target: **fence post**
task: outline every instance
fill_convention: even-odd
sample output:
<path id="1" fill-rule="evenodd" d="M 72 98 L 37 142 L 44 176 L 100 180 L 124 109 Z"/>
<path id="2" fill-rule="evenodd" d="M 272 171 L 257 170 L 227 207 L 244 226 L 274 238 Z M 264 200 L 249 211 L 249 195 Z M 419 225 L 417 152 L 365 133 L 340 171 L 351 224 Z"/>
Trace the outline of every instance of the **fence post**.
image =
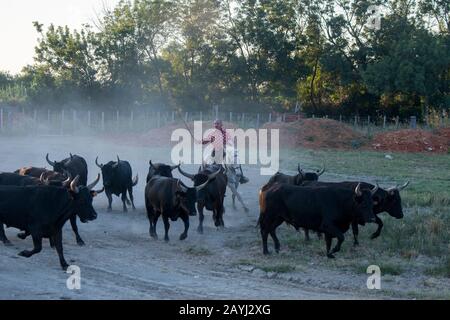
<path id="1" fill-rule="evenodd" d="M 230 110 L 229 117 L 229 121 L 232 122 L 233 116 L 231 111 Z"/>
<path id="2" fill-rule="evenodd" d="M 64 122 L 65 114 L 64 109 L 62 109 L 61 116 L 61 130 L 60 134 L 63 135 L 64 131 Z"/>
<path id="3" fill-rule="evenodd" d="M 416 116 L 411 116 L 410 119 L 410 128 L 412 129 L 416 129 L 417 124 L 417 120 Z"/>
<path id="4" fill-rule="evenodd" d="M 269 115 L 268 122 L 271 123 L 272 121 L 272 113 L 269 113 Z"/>
<path id="5" fill-rule="evenodd" d="M 315 114 L 312 114 L 312 119 L 315 119 Z"/>
<path id="6" fill-rule="evenodd" d="M 76 110 L 73 110 L 73 130 L 74 132 L 76 127 L 77 115 Z"/>
<path id="7" fill-rule="evenodd" d="M 368 115 L 367 122 L 368 120 L 367 135 L 370 136 L 370 123 L 371 125 L 370 119 L 370 115 Z"/>
<path id="8" fill-rule="evenodd" d="M 357 117 L 355 114 L 354 119 L 354 125 L 356 128 L 357 124 Z"/>
<path id="9" fill-rule="evenodd" d="M 88 128 L 92 127 L 91 126 L 91 112 L 89 109 L 87 115 L 88 119 L 87 120 L 88 124 Z"/>
<path id="10" fill-rule="evenodd" d="M 399 127 L 399 116 L 397 116 L 395 120 L 396 125 L 396 129 L 400 128 Z"/>
<path id="11" fill-rule="evenodd" d="M 2 133 L 4 128 L 3 121 L 3 115 L 4 113 L 3 108 L 0 108 L 0 130 Z"/>
<path id="12" fill-rule="evenodd" d="M 339 122 L 342 122 L 342 115 L 340 115 L 339 118 Z"/>
<path id="13" fill-rule="evenodd" d="M 386 115 L 384 115 L 383 120 L 383 129 L 386 129 Z"/>
<path id="14" fill-rule="evenodd" d="M 258 112 L 257 117 L 257 121 L 256 128 L 259 128 L 260 124 L 260 115 Z"/>
<path id="15" fill-rule="evenodd" d="M 241 121 L 243 125 L 245 121 L 245 113 L 242 113 L 242 116 Z"/>
<path id="16" fill-rule="evenodd" d="M 105 131 L 105 114 L 106 113 L 102 112 L 101 119 L 101 130 L 104 131 Z"/>
<path id="17" fill-rule="evenodd" d="M 283 118 L 283 122 L 286 122 L 286 113 L 283 113 L 282 120 Z"/>
<path id="18" fill-rule="evenodd" d="M 189 118 L 189 113 L 187 112 L 185 112 L 185 122 L 188 122 Z"/>
<path id="19" fill-rule="evenodd" d="M 130 128 L 133 129 L 134 116 L 134 112 L 132 111 L 131 110 L 130 117 Z"/>
<path id="20" fill-rule="evenodd" d="M 203 121 L 203 113 L 204 112 L 200 111 L 200 121 Z"/>

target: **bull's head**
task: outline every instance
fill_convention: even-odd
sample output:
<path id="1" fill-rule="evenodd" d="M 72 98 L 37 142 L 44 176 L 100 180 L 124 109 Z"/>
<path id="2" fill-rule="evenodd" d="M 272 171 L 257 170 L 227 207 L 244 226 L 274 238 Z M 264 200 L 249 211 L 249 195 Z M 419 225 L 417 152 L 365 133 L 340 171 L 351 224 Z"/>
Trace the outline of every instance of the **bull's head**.
<path id="1" fill-rule="evenodd" d="M 50 164 L 49 165 L 53 167 L 53 171 L 61 173 L 65 173 L 64 172 L 66 169 L 65 162 L 63 161 L 51 161 L 49 158 L 49 154 L 47 153 L 46 157 L 46 161 Z"/>
<path id="2" fill-rule="evenodd" d="M 298 166 L 298 173 L 295 177 L 295 184 L 297 185 L 301 185 L 303 181 L 318 181 L 319 177 L 325 172 L 325 166 L 322 167 L 322 169 L 318 170 L 315 172 L 306 172 L 302 169 L 301 168 L 299 163 Z"/>
<path id="3" fill-rule="evenodd" d="M 101 169 L 103 180 L 103 184 L 105 188 L 107 188 L 111 186 L 114 180 L 117 173 L 118 166 L 118 162 L 111 161 L 106 164 L 99 164 L 98 160 L 98 156 L 95 161 L 96 165 Z"/>
<path id="4" fill-rule="evenodd" d="M 399 219 L 403 218 L 404 214 L 403 213 L 402 204 L 400 194 L 400 192 L 408 186 L 410 182 L 408 180 L 407 182 L 400 186 L 391 187 L 386 190 L 386 195 L 385 199 L 380 199 L 380 202 L 384 203 L 383 204 L 383 209 L 390 215 L 395 218 Z"/>
<path id="5" fill-rule="evenodd" d="M 97 194 L 101 193 L 104 189 L 97 191 L 93 190 L 93 189 L 100 179 L 100 174 L 98 174 L 96 180 L 87 186 L 80 186 L 78 185 L 80 177 L 76 176 L 69 184 L 69 192 L 73 200 L 72 203 L 72 210 L 78 215 L 80 219 L 83 223 L 97 219 L 97 214 L 92 205 L 93 199 Z"/>
<path id="6" fill-rule="evenodd" d="M 361 184 L 359 182 L 354 191 L 354 206 L 356 210 L 356 214 L 359 221 L 363 223 L 368 222 L 375 222 L 375 216 L 373 210 L 374 200 L 373 202 L 373 197 L 379 189 L 378 185 L 373 188 L 372 190 L 368 189 L 362 189 Z"/>
<path id="7" fill-rule="evenodd" d="M 160 175 L 158 176 L 173 178 L 172 171 L 180 166 L 178 165 L 172 166 L 160 163 L 153 164 L 151 160 L 149 162 L 149 172 L 147 176 L 147 183 L 153 176 Z"/>
<path id="8" fill-rule="evenodd" d="M 196 213 L 195 203 L 197 202 L 197 196 L 198 192 L 202 190 L 207 185 L 209 181 L 208 181 L 203 184 L 199 186 L 193 187 L 188 187 L 180 180 L 178 180 L 177 185 L 177 189 L 176 194 L 178 202 L 183 210 L 190 215 L 195 215 Z"/>

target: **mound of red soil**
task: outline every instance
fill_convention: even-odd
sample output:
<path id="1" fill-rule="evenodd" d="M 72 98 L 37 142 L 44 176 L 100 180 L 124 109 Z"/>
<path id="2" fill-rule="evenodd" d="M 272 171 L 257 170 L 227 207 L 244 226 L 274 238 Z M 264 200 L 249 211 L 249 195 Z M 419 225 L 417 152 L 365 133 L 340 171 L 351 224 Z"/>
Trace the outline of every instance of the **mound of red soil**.
<path id="1" fill-rule="evenodd" d="M 450 140 L 450 130 L 442 131 L 442 134 L 436 134 L 429 131 L 418 129 L 407 129 L 380 133 L 375 135 L 371 143 L 372 148 L 376 150 L 399 152 L 424 152 L 443 153 L 447 154 Z M 446 138 L 445 134 L 449 134 Z"/>
<path id="2" fill-rule="evenodd" d="M 366 142 L 366 138 L 361 134 L 350 127 L 338 121 L 327 119 L 303 119 L 297 122 L 287 123 L 276 122 L 263 125 L 267 129 L 280 129 L 280 146 L 287 147 L 302 147 L 316 149 L 321 148 L 344 149 L 349 149 L 358 147 Z"/>

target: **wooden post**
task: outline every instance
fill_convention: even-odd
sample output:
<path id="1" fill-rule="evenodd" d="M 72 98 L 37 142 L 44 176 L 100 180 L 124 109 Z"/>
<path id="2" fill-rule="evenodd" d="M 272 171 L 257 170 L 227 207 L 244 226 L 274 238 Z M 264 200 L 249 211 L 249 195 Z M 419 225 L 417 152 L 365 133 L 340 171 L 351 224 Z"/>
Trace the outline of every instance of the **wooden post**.
<path id="1" fill-rule="evenodd" d="M 259 128 L 260 124 L 260 115 L 258 112 L 257 117 L 256 129 L 257 128 Z"/>
<path id="2" fill-rule="evenodd" d="M 204 112 L 200 111 L 200 121 L 203 121 L 203 113 Z"/>
<path id="3" fill-rule="evenodd" d="M 134 113 L 135 112 L 131 111 L 130 116 L 130 128 L 133 129 L 134 125 L 133 127 L 134 117 Z"/>
<path id="4" fill-rule="evenodd" d="M 342 122 L 342 115 L 340 115 L 339 118 L 339 122 Z"/>
<path id="5" fill-rule="evenodd" d="M 399 117 L 398 115 L 395 119 L 396 129 L 400 128 L 399 127 Z"/>
<path id="6" fill-rule="evenodd" d="M 175 122 L 175 111 L 172 111 L 172 122 Z"/>
<path id="7" fill-rule="evenodd" d="M 232 120 L 233 116 L 231 111 L 230 110 L 229 117 L 229 121 L 232 122 Z"/>
<path id="8" fill-rule="evenodd" d="M 312 117 L 312 119 L 315 119 L 315 114 L 313 114 Z"/>
<path id="9" fill-rule="evenodd" d="M 417 120 L 416 116 L 411 116 L 410 119 L 410 128 L 412 129 L 416 129 L 417 125 Z"/>
<path id="10" fill-rule="evenodd" d="M 101 119 L 101 130 L 104 131 L 105 131 L 105 114 L 106 113 L 102 112 Z"/>
<path id="11" fill-rule="evenodd" d="M 283 122 L 286 122 L 286 113 L 283 113 L 282 120 L 283 118 Z"/>
<path id="12" fill-rule="evenodd" d="M 268 122 L 271 123 L 272 121 L 272 113 L 269 113 L 269 115 Z"/>
<path id="13" fill-rule="evenodd" d="M 4 128 L 3 119 L 3 115 L 4 113 L 3 108 L 0 108 L 0 130 L 2 133 Z"/>
<path id="14" fill-rule="evenodd" d="M 386 120 L 386 115 L 384 115 L 383 120 L 383 129 L 386 129 L 386 122 L 387 118 Z"/>
<path id="15" fill-rule="evenodd" d="M 245 121 L 245 113 L 242 113 L 242 118 L 241 119 L 243 125 Z"/>
<path id="16" fill-rule="evenodd" d="M 61 130 L 60 134 L 63 135 L 64 131 L 64 117 L 65 119 L 64 109 L 62 109 L 61 116 Z"/>
<path id="17" fill-rule="evenodd" d="M 368 115 L 367 122 L 368 120 L 367 125 L 367 135 L 370 136 L 370 123 L 371 125 L 370 120 L 370 115 Z"/>
<path id="18" fill-rule="evenodd" d="M 185 122 L 188 122 L 189 118 L 189 116 L 188 112 L 185 112 Z"/>

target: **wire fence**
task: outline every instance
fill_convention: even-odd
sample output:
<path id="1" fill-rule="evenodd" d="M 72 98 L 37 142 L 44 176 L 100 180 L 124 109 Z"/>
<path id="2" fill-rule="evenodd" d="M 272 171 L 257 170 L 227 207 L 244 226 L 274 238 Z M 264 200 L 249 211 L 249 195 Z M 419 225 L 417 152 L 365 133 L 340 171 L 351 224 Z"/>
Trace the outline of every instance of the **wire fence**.
<path id="1" fill-rule="evenodd" d="M 260 128 L 269 123 L 278 122 L 291 123 L 307 117 L 301 114 L 279 113 L 260 113 L 221 111 L 217 109 L 207 112 L 186 112 L 137 110 L 127 111 L 115 110 L 111 111 L 91 110 L 64 110 L 23 109 L 19 111 L 13 108 L 0 108 L 0 133 L 5 134 L 33 134 L 64 135 L 90 133 L 130 132 L 144 133 L 152 129 L 178 124 L 183 127 L 182 122 L 201 121 L 212 121 L 218 118 L 231 123 L 238 127 L 245 129 L 250 128 Z M 369 135 L 382 131 L 410 128 L 432 129 L 442 127 L 450 127 L 450 122 L 448 116 L 441 116 L 436 119 L 427 117 L 424 122 L 418 122 L 416 117 L 402 120 L 398 117 L 391 118 L 384 116 L 377 117 L 343 116 L 330 117 L 326 116 L 321 118 L 332 119 L 350 126 L 354 129 Z M 313 115 L 309 118 L 319 118 Z"/>

